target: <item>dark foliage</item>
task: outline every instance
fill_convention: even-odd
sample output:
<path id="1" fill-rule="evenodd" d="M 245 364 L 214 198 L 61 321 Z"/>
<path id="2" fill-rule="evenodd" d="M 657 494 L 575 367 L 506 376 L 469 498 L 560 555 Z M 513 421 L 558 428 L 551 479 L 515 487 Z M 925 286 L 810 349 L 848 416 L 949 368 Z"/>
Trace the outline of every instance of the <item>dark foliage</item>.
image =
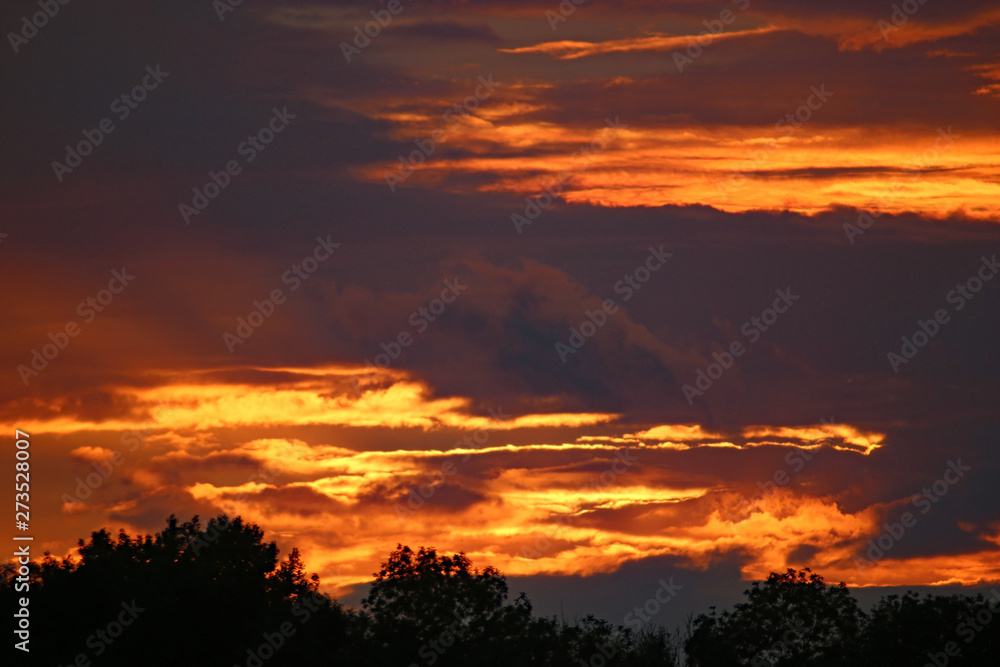
<path id="1" fill-rule="evenodd" d="M 774 573 L 745 592 L 748 600 L 729 611 L 702 615 L 690 622 L 685 641 L 661 628 L 632 629 L 590 616 L 574 624 L 533 616 L 530 601 L 522 594 L 511 601 L 505 577 L 494 568 L 476 569 L 464 554 L 440 555 L 433 549 L 398 546 L 384 563 L 360 609 L 347 609 L 318 592 L 318 577 L 306 575 L 296 549 L 283 560 L 258 526 L 222 515 L 202 527 L 197 516 L 182 525 L 171 515 L 163 532 L 132 538 L 121 531 L 115 540 L 107 530 L 93 532 L 89 542 L 79 541 L 78 558 L 58 560 L 47 555 L 42 564 L 30 563 L 31 654 L 5 649 L 15 665 L 264 667 L 354 666 L 359 667 L 681 667 L 765 667 L 889 667 L 909 665 L 993 666 L 1000 647 L 1000 608 L 983 597 L 888 595 L 865 615 L 844 585 L 830 586 L 809 570 Z M 0 598 L 5 609 L 15 609 L 17 565 L 0 566 Z"/>
<path id="2" fill-rule="evenodd" d="M 808 570 L 771 574 L 765 582 L 754 582 L 746 594 L 749 602 L 737 604 L 733 610 L 698 616 L 685 645 L 690 667 L 915 667 L 926 665 L 961 667 L 990 667 L 996 665 L 1000 638 L 1000 595 L 991 605 L 981 596 L 929 596 L 922 598 L 915 593 L 882 598 L 867 615 L 862 612 L 844 584 L 827 587 L 822 578 Z"/>
<path id="3" fill-rule="evenodd" d="M 280 562 L 275 542 L 265 542 L 260 527 L 220 515 L 203 529 L 197 517 L 181 525 L 173 515 L 162 533 L 131 538 L 122 531 L 115 540 L 106 529 L 92 533 L 90 542 L 79 541 L 78 558 L 58 560 L 48 555 L 41 565 L 30 564 L 31 655 L 6 649 L 13 659 L 2 664 L 67 665 L 101 666 L 284 667 L 338 666 L 379 667 L 437 665 L 577 667 L 582 663 L 618 667 L 672 667 L 678 664 L 675 640 L 661 632 L 635 632 L 591 618 L 573 626 L 533 617 L 530 602 L 523 595 L 509 602 L 506 579 L 495 568 L 475 569 L 465 555 L 440 556 L 431 548 L 414 552 L 402 545 L 389 555 L 360 610 L 346 609 L 318 591 L 318 577 L 306 575 L 296 549 Z M 6 610 L 15 608 L 17 566 L 8 562 L 0 571 L 0 602 Z"/>
<path id="4" fill-rule="evenodd" d="M 80 539 L 78 560 L 46 558 L 40 567 L 32 563 L 30 595 L 31 642 L 30 661 L 8 643 L 5 648 L 15 659 L 3 664 L 72 665 L 80 653 L 94 665 L 209 665 L 221 667 L 247 663 L 247 652 L 266 642 L 265 633 L 280 632 L 282 623 L 288 622 L 297 630 L 268 664 L 275 666 L 308 664 L 309 656 L 324 653 L 328 646 L 344 643 L 349 617 L 339 606 L 317 592 L 317 578 L 306 578 L 297 550 L 279 563 L 277 545 L 264 542 L 260 527 L 221 515 L 202 528 L 197 519 L 181 524 L 172 515 L 165 530 L 157 534 L 131 538 L 122 531 L 115 540 L 107 530 L 95 531 L 87 543 Z M 4 609 L 14 609 L 16 569 L 9 564 L 3 567 L 0 595 Z"/>

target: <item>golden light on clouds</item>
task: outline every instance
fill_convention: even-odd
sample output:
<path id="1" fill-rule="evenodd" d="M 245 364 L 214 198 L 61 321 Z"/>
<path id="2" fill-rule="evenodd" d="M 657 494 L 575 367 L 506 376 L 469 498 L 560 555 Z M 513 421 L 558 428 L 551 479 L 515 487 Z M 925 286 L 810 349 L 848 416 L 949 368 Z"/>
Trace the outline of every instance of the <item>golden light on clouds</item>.
<path id="1" fill-rule="evenodd" d="M 415 168 L 405 185 L 462 191 L 463 178 L 476 177 L 479 191 L 535 196 L 565 180 L 559 196 L 564 202 L 611 207 L 627 206 L 708 205 L 732 213 L 754 210 L 787 210 L 810 215 L 838 207 L 853 207 L 881 214 L 915 213 L 937 219 L 955 215 L 994 221 L 1000 208 L 1000 170 L 995 161 L 996 146 L 992 136 L 972 134 L 958 127 L 923 128 L 857 128 L 798 123 L 795 104 L 788 109 L 792 120 L 775 118 L 780 127 L 641 127 L 623 115 L 619 121 L 628 126 L 581 157 L 579 150 L 601 136 L 601 128 L 575 129 L 534 122 L 511 122 L 448 130 L 447 146 L 464 151 L 463 157 L 433 156 Z M 400 166 L 396 162 L 359 169 L 359 178 L 381 183 Z M 422 139 L 429 130 L 426 121 L 399 125 L 394 136 L 401 140 Z M 514 149 L 542 141 L 552 149 L 535 155 L 519 155 Z M 809 115 L 821 119 L 822 107 Z"/>
<path id="2" fill-rule="evenodd" d="M 494 564 L 509 575 L 588 574 L 614 571 L 628 561 L 659 555 L 679 558 L 698 569 L 729 552 L 744 554 L 744 575 L 749 578 L 800 565 L 797 554 L 808 548 L 812 564 L 832 576 L 866 584 L 986 575 L 986 566 L 973 554 L 962 573 L 947 572 L 940 561 L 907 562 L 905 578 L 879 566 L 870 573 L 852 573 L 853 559 L 879 529 L 876 509 L 842 510 L 835 497 L 817 496 L 786 486 L 748 498 L 732 491 L 723 471 L 695 469 L 683 458 L 700 451 L 733 457 L 754 457 L 766 447 L 826 452 L 826 456 L 870 456 L 884 445 L 885 436 L 844 424 L 747 427 L 738 433 L 717 433 L 696 423 L 651 425 L 635 431 L 614 426 L 617 415 L 576 413 L 524 415 L 502 419 L 470 415 L 466 399 L 429 399 L 424 385 L 403 373 L 388 371 L 373 380 L 371 370 L 333 367 L 281 370 L 292 378 L 275 385 L 180 382 L 130 393 L 138 417 L 89 423 L 59 418 L 33 425 L 39 433 L 68 435 L 144 428 L 148 447 L 126 454 L 123 472 L 134 486 L 132 495 L 65 501 L 60 508 L 67 517 L 89 512 L 131 512 L 147 499 L 171 489 L 188 494 L 193 501 L 267 525 L 276 535 L 293 541 L 335 594 L 365 582 L 384 554 L 398 542 L 464 551 L 475 560 Z M 280 430 L 318 424 L 340 428 L 405 430 L 416 434 L 441 429 L 488 434 L 481 443 L 446 440 L 452 446 L 358 449 L 349 441 L 277 436 Z M 69 453 L 83 464 L 99 463 L 114 453 L 110 445 L 75 446 Z M 276 435 L 223 444 L 225 434 L 250 426 Z M 530 434 L 568 427 L 579 433 L 574 441 L 551 441 Z M 349 380 L 353 377 L 367 377 L 359 392 Z"/>
<path id="3" fill-rule="evenodd" d="M 785 444 L 789 441 L 800 441 L 800 447 L 808 449 L 828 444 L 835 449 L 858 452 L 867 456 L 880 447 L 885 439 L 885 434 L 864 432 L 848 425 L 829 423 L 823 423 L 813 427 L 799 428 L 785 427 L 751 426 L 744 429 L 743 434 L 747 439 L 760 438 L 782 438 L 786 443 L 764 442 L 747 442 L 747 446 L 759 446 L 765 444 Z"/>
<path id="4" fill-rule="evenodd" d="M 699 441 L 721 438 L 723 436 L 706 431 L 699 425 L 695 424 L 693 425 L 662 425 L 638 432 L 633 436 L 638 439 L 649 439 L 665 441 L 686 441 L 690 440 Z"/>
<path id="5" fill-rule="evenodd" d="M 612 421 L 617 415 L 592 413 L 559 414 L 555 413 L 512 416 L 509 420 L 470 415 L 467 411 L 469 400 L 460 398 L 430 399 L 426 385 L 391 371 L 353 369 L 311 370 L 304 379 L 277 385 L 218 384 L 214 383 L 197 384 L 181 383 L 140 390 L 119 389 L 120 396 L 149 409 L 149 419 L 113 418 L 90 422 L 76 418 L 58 418 L 21 422 L 21 427 L 43 433 L 70 433 L 88 430 L 126 430 L 140 428 L 187 431 L 252 426 L 265 427 L 319 424 L 364 427 L 412 427 L 426 429 L 449 427 L 468 429 L 487 428 L 498 430 L 552 426 L 580 426 Z M 381 386 L 370 381 L 373 375 L 381 376 L 386 384 Z M 359 379 L 355 387 L 348 378 Z"/>

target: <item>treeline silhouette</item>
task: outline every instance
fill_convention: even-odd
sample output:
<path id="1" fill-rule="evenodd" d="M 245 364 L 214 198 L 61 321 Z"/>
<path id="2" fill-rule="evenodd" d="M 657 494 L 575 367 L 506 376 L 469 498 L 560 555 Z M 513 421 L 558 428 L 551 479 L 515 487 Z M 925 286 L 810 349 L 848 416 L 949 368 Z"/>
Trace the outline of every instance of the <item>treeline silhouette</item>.
<path id="1" fill-rule="evenodd" d="M 7 648 L 17 665 L 78 666 L 306 667 L 339 665 L 365 667 L 581 667 L 760 667 L 766 665 L 785 667 L 1000 665 L 1000 610 L 982 596 L 887 596 L 865 614 L 844 585 L 830 586 L 808 570 L 772 574 L 746 591 L 747 600 L 730 610 L 700 615 L 672 633 L 662 627 L 630 628 L 590 616 L 570 625 L 556 618 L 536 617 L 524 593 L 511 601 L 505 577 L 493 567 L 477 570 L 465 555 L 439 555 L 432 549 L 398 546 L 381 567 L 360 609 L 347 608 L 318 591 L 319 577 L 306 574 L 296 548 L 282 561 L 276 546 L 257 525 L 221 515 L 202 527 L 197 516 L 183 524 L 171 515 L 163 532 L 131 538 L 121 530 L 116 539 L 104 528 L 79 542 L 78 558 L 60 560 L 47 555 L 41 564 L 30 563 L 30 592 L 17 591 L 17 563 L 3 565 L 0 590 L 4 610 L 16 610 L 16 598 L 30 595 L 31 654 Z"/>

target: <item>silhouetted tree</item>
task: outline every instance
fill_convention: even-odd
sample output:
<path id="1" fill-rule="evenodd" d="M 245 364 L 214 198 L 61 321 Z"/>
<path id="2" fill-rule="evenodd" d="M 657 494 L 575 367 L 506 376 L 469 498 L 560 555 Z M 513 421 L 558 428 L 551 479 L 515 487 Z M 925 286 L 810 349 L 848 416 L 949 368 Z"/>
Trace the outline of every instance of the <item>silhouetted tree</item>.
<path id="1" fill-rule="evenodd" d="M 421 548 L 416 552 L 400 544 L 379 571 L 363 604 L 371 618 L 369 637 L 383 664 L 405 664 L 416 663 L 447 665 L 483 664 L 506 664 L 519 659 L 516 639 L 525 634 L 531 622 L 531 606 L 523 596 L 509 604 L 507 580 L 494 568 L 474 569 L 466 555 L 440 556 L 432 549 Z"/>
<path id="2" fill-rule="evenodd" d="M 654 628 L 645 628 L 629 637 L 628 654 L 630 659 L 628 663 L 631 667 L 674 667 L 682 664 L 682 643 L 679 636 L 679 630 L 676 635 L 671 635 L 663 626 Z"/>
<path id="3" fill-rule="evenodd" d="M 679 663 L 679 648 L 664 631 L 633 631 L 590 616 L 574 626 L 559 625 L 554 619 L 533 618 L 530 601 L 522 594 L 511 603 L 505 577 L 493 566 L 477 571 L 465 555 L 439 556 L 434 549 L 421 548 L 416 552 L 400 544 L 383 565 L 363 603 L 365 609 L 366 641 L 372 660 L 364 664 L 406 667 L 412 665 L 499 667 L 578 667 L 582 664 L 609 667 L 673 667 Z"/>
<path id="4" fill-rule="evenodd" d="M 883 598 L 872 607 L 864 633 L 864 653 L 866 665 L 903 665 L 946 664 L 956 666 L 997 664 L 997 657 L 1000 653 L 1000 613 L 995 600 L 992 604 L 981 596 L 928 596 L 921 598 L 917 593 L 909 592 L 902 596 L 892 595 Z"/>
<path id="5" fill-rule="evenodd" d="M 493 566 L 477 570 L 463 553 L 447 556 L 422 546 L 417 552 L 399 544 L 383 564 L 359 610 L 345 609 L 318 592 L 318 576 L 307 574 L 297 548 L 280 561 L 277 546 L 256 525 L 221 515 L 202 528 L 197 516 L 183 524 L 171 515 L 163 532 L 131 538 L 123 530 L 115 537 L 103 528 L 79 543 L 76 558 L 46 558 L 29 564 L 32 651 L 28 662 L 21 653 L 3 664 L 71 665 L 80 654 L 96 666 L 170 665 L 272 667 L 460 667 L 679 667 L 684 663 L 680 638 L 661 627 L 626 628 L 592 616 L 573 624 L 533 616 L 531 604 L 523 593 L 511 602 L 506 578 Z M 974 667 L 995 666 L 1000 643 L 1000 591 L 989 601 L 980 596 L 887 596 L 864 615 L 844 584 L 830 586 L 809 570 L 791 570 L 751 584 L 746 602 L 690 620 L 685 648 L 689 667 L 900 667 L 925 664 Z M 14 609 L 17 563 L 0 565 L 0 604 Z"/>
<path id="6" fill-rule="evenodd" d="M 820 576 L 807 569 L 800 571 L 790 569 L 784 574 L 772 573 L 764 583 L 754 582 L 746 593 L 749 602 L 736 604 L 733 612 L 703 614 L 695 619 L 693 632 L 686 644 L 690 665 L 694 667 L 730 667 L 734 666 L 761 667 L 771 665 L 778 667 L 826 667 L 855 665 L 858 655 L 858 642 L 864 617 L 845 585 L 828 587 Z"/>
<path id="7" fill-rule="evenodd" d="M 267 642 L 267 635 L 280 638 L 280 649 L 268 663 L 270 667 L 302 664 L 296 657 L 319 650 L 314 639 L 322 634 L 325 650 L 333 656 L 341 647 L 350 615 L 317 591 L 317 578 L 305 576 L 297 549 L 280 563 L 276 544 L 264 541 L 260 527 L 224 515 L 211 520 L 206 530 L 202 530 L 197 516 L 182 525 L 171 515 L 163 532 L 131 538 L 122 530 L 115 540 L 106 529 L 93 532 L 89 542 L 79 541 L 78 559 L 46 557 L 41 566 L 31 567 L 32 664 L 71 664 L 80 653 L 97 665 L 174 665 L 185 662 L 208 665 L 246 664 L 250 652 Z M 7 603 L 15 597 L 10 569 L 4 568 L 0 597 Z M 295 631 L 287 638 L 280 634 L 281 624 L 288 622 Z"/>

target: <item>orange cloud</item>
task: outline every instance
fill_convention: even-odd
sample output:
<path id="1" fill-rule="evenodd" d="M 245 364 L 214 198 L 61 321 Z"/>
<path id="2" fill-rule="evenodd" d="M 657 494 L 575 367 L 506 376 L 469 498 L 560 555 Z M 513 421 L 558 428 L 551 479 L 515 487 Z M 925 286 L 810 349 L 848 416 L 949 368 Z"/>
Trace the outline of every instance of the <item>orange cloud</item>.
<path id="1" fill-rule="evenodd" d="M 724 211 L 785 210 L 811 215 L 844 206 L 890 214 L 916 213 L 936 220 L 956 215 L 996 222 L 1000 203 L 1000 167 L 996 166 L 993 136 L 967 134 L 959 128 L 857 128 L 802 125 L 798 130 L 787 122 L 780 127 L 639 127 L 622 117 L 621 122 L 629 125 L 582 163 L 578 153 L 580 146 L 590 144 L 596 132 L 535 122 L 515 122 L 482 128 L 467 134 L 458 130 L 450 136 L 451 146 L 467 148 L 463 157 L 429 159 L 417 168 L 406 184 L 461 192 L 467 177 L 477 177 L 479 191 L 535 196 L 568 174 L 559 196 L 564 202 L 611 207 L 625 206 L 708 205 Z M 384 183 L 386 173 L 397 166 L 386 164 L 359 170 L 361 179 Z M 544 136 L 550 151 L 535 155 L 522 155 L 516 150 Z M 399 138 L 420 137 L 420 128 L 399 127 Z"/>
<path id="2" fill-rule="evenodd" d="M 752 426 L 744 429 L 743 434 L 745 438 L 779 438 L 800 443 L 798 446 L 808 449 L 814 449 L 828 443 L 834 449 L 857 452 L 866 455 L 881 447 L 885 438 L 884 434 L 862 432 L 848 425 L 826 423 L 810 427 L 788 427 Z M 747 442 L 747 446 L 755 446 L 779 444 L 772 441 Z"/>
<path id="3" fill-rule="evenodd" d="M 559 41 L 545 42 L 531 46 L 511 49 L 497 49 L 501 52 L 514 54 L 535 53 L 547 54 L 561 60 L 569 60 L 611 53 L 649 51 L 668 51 L 687 49 L 693 42 L 703 47 L 716 41 L 726 41 L 775 32 L 778 28 L 768 26 L 755 29 L 720 33 L 716 35 L 707 34 L 696 36 L 690 35 L 676 36 L 654 35 L 599 42 Z"/>
<path id="4" fill-rule="evenodd" d="M 172 431 L 205 430 L 246 426 L 294 426 L 316 424 L 367 427 L 414 427 L 424 429 L 451 427 L 466 429 L 488 428 L 498 430 L 552 426 L 581 426 L 613 420 L 617 415 L 600 413 L 519 415 L 508 420 L 499 420 L 468 414 L 469 400 L 461 398 L 430 399 L 427 386 L 396 371 L 354 368 L 277 369 L 302 373 L 304 379 L 281 385 L 206 384 L 176 383 L 154 388 L 120 392 L 140 405 L 155 406 L 152 421 L 120 418 L 89 422 L 75 418 L 60 418 L 19 423 L 21 429 L 41 433 L 69 433 L 91 430 L 125 431 L 138 428 Z M 343 378 L 353 378 L 359 381 L 355 391 Z M 374 374 L 386 381 L 380 384 L 371 380 Z"/>
<path id="5" fill-rule="evenodd" d="M 723 437 L 722 436 L 703 430 L 700 425 L 674 425 L 662 425 L 636 433 L 633 437 L 640 439 L 647 439 L 673 441 L 685 441 L 694 440 L 701 441 Z"/>
<path id="6" fill-rule="evenodd" d="M 142 516 L 157 502 L 169 502 L 172 512 L 180 498 L 194 507 L 240 514 L 267 527 L 272 534 L 301 548 L 309 567 L 320 572 L 330 592 L 338 595 L 366 581 L 395 543 L 432 544 L 444 550 L 465 550 L 475 561 L 492 563 L 510 575 L 589 574 L 614 571 L 627 562 L 659 555 L 676 558 L 702 569 L 728 554 L 740 554 L 745 578 L 808 564 L 834 578 L 862 585 L 903 582 L 914 585 L 997 577 L 986 551 L 949 558 L 921 557 L 859 571 L 853 559 L 880 528 L 881 504 L 846 511 L 835 495 L 809 495 L 809 486 L 779 487 L 748 502 L 731 488 L 743 467 L 699 469 L 694 457 L 756 456 L 763 445 L 827 449 L 825 457 L 867 456 L 884 445 L 885 436 L 846 424 L 749 426 L 729 440 L 699 424 L 658 424 L 630 432 L 614 426 L 616 415 L 580 413 L 522 415 L 501 421 L 470 415 L 467 399 L 430 399 L 424 385 L 399 371 L 384 371 L 384 377 L 354 393 L 346 380 L 372 371 L 349 367 L 282 369 L 293 378 L 276 386 L 184 382 L 130 392 L 136 404 L 150 409 L 132 420 L 69 424 L 62 419 L 34 424 L 35 431 L 64 437 L 145 426 L 157 446 L 133 451 L 91 499 L 62 503 L 63 516 Z M 396 429 L 416 434 L 439 429 L 489 429 L 498 432 L 477 446 L 353 449 L 350 441 L 315 442 L 313 438 L 278 435 L 241 439 L 233 436 L 249 426 L 279 430 L 314 425 Z M 69 448 L 75 458 L 92 462 L 111 450 L 96 444 Z M 576 442 L 547 441 L 553 427 L 575 429 Z"/>

